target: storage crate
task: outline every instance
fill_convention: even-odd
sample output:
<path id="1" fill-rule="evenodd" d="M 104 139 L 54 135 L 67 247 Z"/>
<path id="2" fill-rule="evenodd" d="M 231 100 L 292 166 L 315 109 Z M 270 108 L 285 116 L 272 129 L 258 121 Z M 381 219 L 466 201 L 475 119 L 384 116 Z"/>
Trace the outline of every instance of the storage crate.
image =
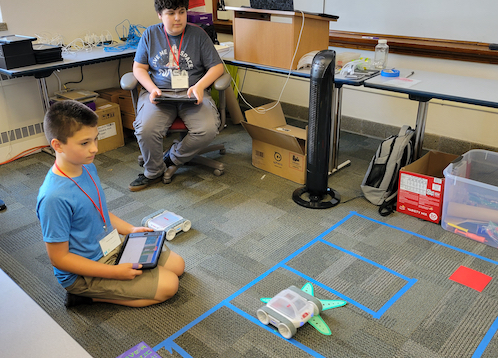
<path id="1" fill-rule="evenodd" d="M 443 171 L 445 178 L 445 183 L 442 220 L 441 224 L 443 228 L 447 230 L 494 247 L 498 247 L 498 153 L 484 150 L 472 150 L 458 158 Z"/>

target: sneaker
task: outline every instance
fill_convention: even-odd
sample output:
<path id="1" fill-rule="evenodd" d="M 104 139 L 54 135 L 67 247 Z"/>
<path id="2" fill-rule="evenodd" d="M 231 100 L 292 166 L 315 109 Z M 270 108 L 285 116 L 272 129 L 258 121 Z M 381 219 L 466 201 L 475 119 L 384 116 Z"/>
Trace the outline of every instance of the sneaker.
<path id="1" fill-rule="evenodd" d="M 86 304 L 93 304 L 93 302 L 92 298 L 73 294 L 72 294 L 68 292 L 66 293 L 65 306 L 68 308 L 75 306 Z"/>
<path id="2" fill-rule="evenodd" d="M 166 167 L 175 166 L 175 165 L 171 159 L 169 153 L 169 151 L 166 151 L 163 156 L 163 160 L 166 166 Z"/>
<path id="3" fill-rule="evenodd" d="M 150 185 L 158 182 L 161 181 L 162 175 L 158 176 L 157 178 L 151 179 L 147 178 L 144 174 L 139 174 L 138 178 L 133 181 L 129 186 L 129 190 L 132 191 L 138 191 L 143 189 Z"/>

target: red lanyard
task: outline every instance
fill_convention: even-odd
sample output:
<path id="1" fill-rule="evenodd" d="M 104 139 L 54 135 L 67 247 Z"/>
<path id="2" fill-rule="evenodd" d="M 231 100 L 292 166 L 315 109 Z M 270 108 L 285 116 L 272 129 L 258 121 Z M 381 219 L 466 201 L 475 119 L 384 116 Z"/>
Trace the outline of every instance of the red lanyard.
<path id="1" fill-rule="evenodd" d="M 179 69 L 180 69 L 179 60 L 180 57 L 182 44 L 184 35 L 185 29 L 183 30 L 182 35 L 180 42 L 180 46 L 178 52 L 178 59 L 177 59 L 175 54 L 173 51 L 169 41 L 169 37 L 165 28 L 164 26 L 164 30 L 168 43 L 169 47 L 174 59 L 177 64 Z"/>
<path id="2" fill-rule="evenodd" d="M 104 229 L 107 230 L 107 227 L 105 218 L 102 205 L 100 194 L 99 190 L 93 178 L 86 167 L 84 165 L 83 167 L 89 175 L 97 190 L 99 200 L 99 204 L 100 208 L 98 207 L 90 196 L 70 177 L 62 171 L 59 167 L 55 161 L 55 166 L 61 173 L 72 181 L 83 192 L 90 200 L 98 211 L 102 218 L 104 223 Z"/>

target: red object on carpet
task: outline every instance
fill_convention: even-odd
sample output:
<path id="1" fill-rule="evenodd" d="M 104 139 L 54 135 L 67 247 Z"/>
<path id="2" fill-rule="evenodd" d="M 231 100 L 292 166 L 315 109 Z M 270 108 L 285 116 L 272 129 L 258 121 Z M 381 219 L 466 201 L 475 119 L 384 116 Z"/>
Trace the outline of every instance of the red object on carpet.
<path id="1" fill-rule="evenodd" d="M 493 278 L 489 276 L 482 273 L 466 267 L 460 266 L 449 278 L 449 279 L 476 290 L 480 292 L 485 288 L 490 281 Z"/>

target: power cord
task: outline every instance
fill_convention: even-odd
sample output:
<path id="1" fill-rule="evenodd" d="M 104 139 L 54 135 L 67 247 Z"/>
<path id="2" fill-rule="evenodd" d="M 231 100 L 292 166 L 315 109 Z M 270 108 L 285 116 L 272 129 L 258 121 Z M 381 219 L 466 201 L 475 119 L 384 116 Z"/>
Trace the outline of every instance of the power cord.
<path id="1" fill-rule="evenodd" d="M 40 34 L 35 34 L 35 38 L 36 37 L 38 42 L 40 43 L 57 46 L 62 46 L 64 42 L 63 40 L 63 36 L 59 34 L 57 34 L 54 36 L 49 33 L 42 33 Z"/>
<path id="2" fill-rule="evenodd" d="M 240 96 L 246 105 L 257 113 L 260 114 L 264 114 L 269 111 L 276 107 L 280 102 L 284 91 L 286 87 L 292 72 L 292 66 L 298 51 L 305 23 L 305 16 L 303 11 L 298 10 L 302 16 L 302 24 L 299 35 L 295 50 L 290 64 L 289 71 L 287 75 L 286 80 L 283 86 L 278 99 L 276 103 L 271 107 L 266 109 L 260 108 L 255 108 L 249 103 L 247 101 L 243 96 L 233 78 L 232 77 L 232 81 Z M 225 69 L 228 72 L 227 64 L 222 59 Z M 245 81 L 245 75 L 244 77 L 244 83 Z"/>
<path id="3" fill-rule="evenodd" d="M 110 52 L 120 52 L 132 48 L 137 48 L 141 37 L 143 32 L 147 28 L 141 25 L 133 25 L 127 19 L 119 23 L 115 28 L 116 32 L 121 41 L 125 41 L 125 45 L 121 45 L 105 46 L 103 51 Z M 125 22 L 128 22 L 129 26 L 127 32 L 125 32 L 125 26 L 122 27 L 123 31 L 121 35 L 118 31 L 117 28 Z"/>
<path id="4" fill-rule="evenodd" d="M 73 81 L 64 83 L 64 85 L 63 86 L 65 91 L 69 91 L 71 89 L 68 89 L 66 85 L 69 84 L 75 84 L 80 83 L 82 82 L 84 78 L 83 73 L 83 66 L 80 66 L 81 79 L 78 81 Z"/>

